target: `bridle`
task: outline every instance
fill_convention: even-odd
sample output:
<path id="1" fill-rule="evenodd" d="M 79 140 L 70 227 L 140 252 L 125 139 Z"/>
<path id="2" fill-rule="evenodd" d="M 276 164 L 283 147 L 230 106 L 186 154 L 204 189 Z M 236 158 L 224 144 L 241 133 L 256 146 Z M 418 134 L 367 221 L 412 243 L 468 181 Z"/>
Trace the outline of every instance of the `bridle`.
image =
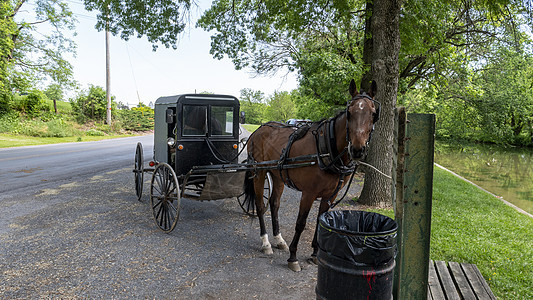
<path id="1" fill-rule="evenodd" d="M 350 135 L 349 125 L 350 115 L 351 115 L 349 109 L 353 102 L 355 106 L 355 101 L 361 99 L 365 99 L 369 100 L 373 102 L 376 108 L 376 112 L 373 115 L 373 126 L 368 139 L 365 144 L 365 149 L 368 149 L 369 144 L 374 130 L 375 128 L 375 124 L 379 121 L 381 107 L 381 103 L 375 100 L 364 92 L 361 94 L 359 94 L 353 97 L 347 104 L 345 112 L 346 116 L 346 141 L 348 144 L 345 150 L 350 149 L 352 146 Z M 352 156 L 350 151 L 347 151 L 351 160 L 353 160 Z M 380 105 L 376 106 L 376 103 Z"/>

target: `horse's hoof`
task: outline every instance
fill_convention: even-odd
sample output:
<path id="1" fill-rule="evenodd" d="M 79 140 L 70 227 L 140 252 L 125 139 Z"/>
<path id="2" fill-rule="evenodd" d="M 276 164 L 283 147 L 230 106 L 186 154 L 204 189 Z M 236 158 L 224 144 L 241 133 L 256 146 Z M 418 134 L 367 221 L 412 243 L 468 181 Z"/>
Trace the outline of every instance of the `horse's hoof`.
<path id="1" fill-rule="evenodd" d="M 273 251 L 270 245 L 268 246 L 263 246 L 261 250 L 262 252 L 263 253 L 267 255 L 272 255 L 273 253 Z"/>
<path id="2" fill-rule="evenodd" d="M 316 256 L 312 256 L 312 257 L 308 259 L 308 262 L 311 264 L 318 265 L 318 260 Z"/>
<path id="3" fill-rule="evenodd" d="M 274 241 L 275 247 L 281 250 L 287 251 L 289 249 L 287 245 L 287 244 L 283 238 L 282 237 L 280 232 L 278 235 L 274 236 Z"/>
<path id="4" fill-rule="evenodd" d="M 276 247 L 281 250 L 286 251 L 290 250 L 289 249 L 287 244 L 285 243 L 287 242 L 283 242 L 279 244 Z"/>
<path id="5" fill-rule="evenodd" d="M 298 262 L 298 261 L 294 262 L 288 262 L 288 265 L 289 269 L 295 272 L 300 272 L 301 270 L 300 266 Z"/>

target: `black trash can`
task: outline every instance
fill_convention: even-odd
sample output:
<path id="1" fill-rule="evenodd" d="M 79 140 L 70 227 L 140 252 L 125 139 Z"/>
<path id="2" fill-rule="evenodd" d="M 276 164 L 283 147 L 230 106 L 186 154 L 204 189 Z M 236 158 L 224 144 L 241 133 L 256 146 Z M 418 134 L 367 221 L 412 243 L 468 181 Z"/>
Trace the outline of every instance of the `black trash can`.
<path id="1" fill-rule="evenodd" d="M 318 273 L 316 291 L 317 299 L 392 299 L 393 276 L 397 249 L 396 239 L 397 233 L 397 224 L 393 219 L 377 213 L 351 210 L 327 211 L 319 217 L 318 236 Z"/>

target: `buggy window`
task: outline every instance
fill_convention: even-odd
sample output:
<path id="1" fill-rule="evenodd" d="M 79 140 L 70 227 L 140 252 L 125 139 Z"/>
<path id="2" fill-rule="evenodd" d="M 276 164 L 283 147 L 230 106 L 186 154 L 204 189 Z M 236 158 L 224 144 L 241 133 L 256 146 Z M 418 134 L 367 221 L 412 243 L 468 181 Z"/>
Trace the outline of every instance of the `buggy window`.
<path id="1" fill-rule="evenodd" d="M 211 131 L 212 135 L 216 135 L 229 136 L 233 135 L 233 107 L 219 106 L 211 106 L 211 113 L 212 114 L 211 121 Z"/>
<path id="2" fill-rule="evenodd" d="M 207 127 L 206 123 L 207 119 L 207 106 L 203 106 L 183 105 L 183 127 L 182 136 L 205 136 L 207 131 Z"/>

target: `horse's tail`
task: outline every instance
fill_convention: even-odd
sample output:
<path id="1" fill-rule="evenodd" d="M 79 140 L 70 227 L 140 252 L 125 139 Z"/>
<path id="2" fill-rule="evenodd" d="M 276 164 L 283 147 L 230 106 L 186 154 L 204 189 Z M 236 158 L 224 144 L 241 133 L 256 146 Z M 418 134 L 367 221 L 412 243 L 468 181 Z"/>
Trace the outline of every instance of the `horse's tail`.
<path id="1" fill-rule="evenodd" d="M 244 194 L 245 192 L 244 204 L 248 209 L 248 211 L 256 211 L 255 199 L 256 199 L 254 184 L 254 175 L 252 171 L 246 171 L 244 183 Z"/>

